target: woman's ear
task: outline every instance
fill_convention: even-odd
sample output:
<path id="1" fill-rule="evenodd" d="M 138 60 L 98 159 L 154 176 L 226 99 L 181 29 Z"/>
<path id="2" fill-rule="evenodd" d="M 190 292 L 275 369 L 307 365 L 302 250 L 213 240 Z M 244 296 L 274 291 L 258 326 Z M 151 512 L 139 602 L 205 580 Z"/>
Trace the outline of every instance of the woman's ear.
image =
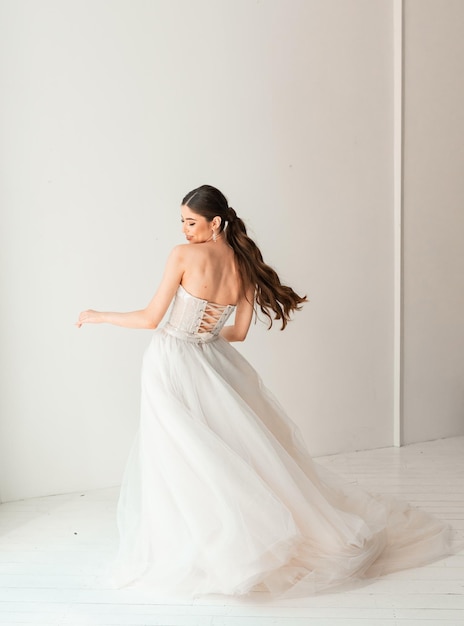
<path id="1" fill-rule="evenodd" d="M 215 229 L 219 229 L 222 221 L 220 216 L 215 216 L 212 220 L 212 228 Z"/>

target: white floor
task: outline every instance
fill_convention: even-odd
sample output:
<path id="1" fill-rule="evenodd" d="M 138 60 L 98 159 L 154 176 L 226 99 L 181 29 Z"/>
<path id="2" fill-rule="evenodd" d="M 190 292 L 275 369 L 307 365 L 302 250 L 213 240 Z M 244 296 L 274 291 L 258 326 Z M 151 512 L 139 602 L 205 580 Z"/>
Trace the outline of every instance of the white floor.
<path id="1" fill-rule="evenodd" d="M 348 592 L 323 594 L 302 600 L 264 602 L 226 599 L 219 597 L 187 604 L 156 604 L 141 592 L 108 590 L 101 586 L 100 578 L 116 547 L 115 511 L 118 489 L 103 490 L 20 501 L 0 505 L 0 624 L 9 626 L 39 624 L 50 626 L 275 626 L 319 626 L 340 625 L 367 626 L 464 625 L 464 552 L 423 568 L 397 573 Z M 456 530 L 457 540 L 464 540 L 464 436 L 400 448 L 392 448 L 326 457 L 318 461 L 372 491 L 394 494 L 449 521 Z"/>

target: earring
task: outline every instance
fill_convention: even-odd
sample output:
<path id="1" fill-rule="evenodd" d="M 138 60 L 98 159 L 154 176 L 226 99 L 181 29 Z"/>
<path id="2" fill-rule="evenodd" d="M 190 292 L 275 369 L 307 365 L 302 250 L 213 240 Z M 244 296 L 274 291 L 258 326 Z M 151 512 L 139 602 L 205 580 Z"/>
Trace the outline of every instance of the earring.
<path id="1" fill-rule="evenodd" d="M 216 231 L 214 230 L 212 230 L 212 239 L 215 244 L 217 240 L 217 238 Z"/>

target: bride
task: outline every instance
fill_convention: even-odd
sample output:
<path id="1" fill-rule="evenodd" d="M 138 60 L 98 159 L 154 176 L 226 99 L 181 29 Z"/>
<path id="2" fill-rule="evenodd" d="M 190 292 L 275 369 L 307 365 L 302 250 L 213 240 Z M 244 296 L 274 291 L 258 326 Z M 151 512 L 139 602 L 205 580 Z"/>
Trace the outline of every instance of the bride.
<path id="1" fill-rule="evenodd" d="M 287 596 L 302 596 L 344 583 L 430 562 L 450 553 L 450 529 L 434 517 L 397 500 L 369 494 L 314 465 L 297 428 L 263 384 L 251 365 L 229 343 L 245 340 L 255 309 L 259 309 L 270 321 L 278 320 L 283 330 L 292 315 L 307 299 L 281 283 L 275 271 L 264 262 L 259 249 L 248 235 L 244 224 L 219 190 L 206 184 L 185 195 L 181 208 L 183 231 L 189 244 L 177 245 L 169 256 L 161 284 L 146 309 L 126 313 L 83 311 L 76 324 L 108 323 L 129 328 L 156 328 L 143 360 L 140 427 L 126 467 L 118 505 L 119 551 L 113 571 L 114 585 L 146 587 L 159 594 L 175 593 L 190 596 L 212 593 L 240 595 L 257 589 Z M 168 322 L 159 326 L 172 301 Z"/>

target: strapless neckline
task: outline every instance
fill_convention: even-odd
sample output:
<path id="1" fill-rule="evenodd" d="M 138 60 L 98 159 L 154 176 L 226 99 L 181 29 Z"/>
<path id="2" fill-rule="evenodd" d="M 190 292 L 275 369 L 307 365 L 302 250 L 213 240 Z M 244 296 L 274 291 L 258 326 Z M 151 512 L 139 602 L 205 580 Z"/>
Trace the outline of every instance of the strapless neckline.
<path id="1" fill-rule="evenodd" d="M 221 305 L 195 296 L 186 290 L 183 286 L 179 284 L 173 303 L 169 319 L 164 327 L 164 331 L 181 339 L 198 343 L 204 343 L 216 340 L 222 328 L 235 309 L 235 305 Z"/>
<path id="2" fill-rule="evenodd" d="M 229 307 L 236 308 L 236 304 L 220 304 L 194 295 L 186 289 L 185 288 L 182 284 L 179 284 L 179 288 L 181 288 L 186 295 L 199 301 L 208 303 L 209 304 L 216 307 L 223 307 L 221 308 Z"/>

